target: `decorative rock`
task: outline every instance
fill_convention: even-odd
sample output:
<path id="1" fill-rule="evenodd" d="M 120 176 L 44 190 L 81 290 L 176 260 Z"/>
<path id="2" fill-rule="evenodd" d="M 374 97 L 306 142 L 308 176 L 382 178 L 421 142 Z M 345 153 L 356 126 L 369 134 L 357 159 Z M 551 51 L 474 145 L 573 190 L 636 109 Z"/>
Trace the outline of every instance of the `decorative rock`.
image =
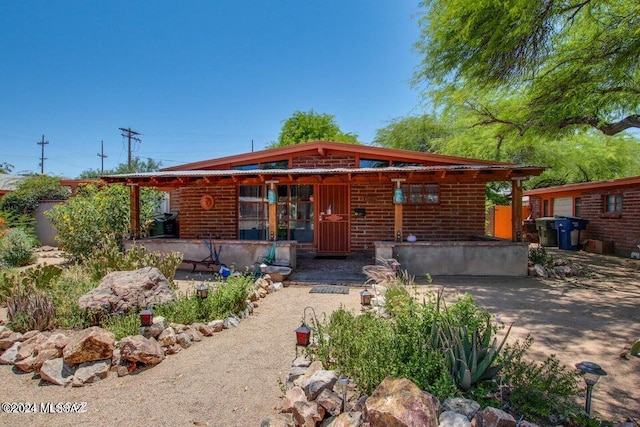
<path id="1" fill-rule="evenodd" d="M 439 427 L 471 427 L 471 423 L 465 415 L 451 411 L 445 411 L 440 414 L 439 421 Z"/>
<path id="2" fill-rule="evenodd" d="M 224 321 L 222 320 L 215 320 L 208 323 L 208 326 L 212 327 L 214 332 L 220 332 L 224 327 Z"/>
<path id="3" fill-rule="evenodd" d="M 129 371 L 127 367 L 123 365 L 118 365 L 116 370 L 118 378 L 119 377 L 121 377 L 129 375 Z"/>
<path id="4" fill-rule="evenodd" d="M 259 278 L 253 283 L 260 288 L 265 289 L 269 286 L 269 281 L 264 278 Z"/>
<path id="5" fill-rule="evenodd" d="M 252 304 L 254 309 L 259 307 L 258 303 L 257 302 L 253 302 Z"/>
<path id="6" fill-rule="evenodd" d="M 295 358 L 291 365 L 294 367 L 309 367 L 311 364 L 311 360 L 307 357 L 305 355 L 301 355 Z"/>
<path id="7" fill-rule="evenodd" d="M 310 364 L 305 373 L 305 374 L 294 380 L 294 385 L 300 386 L 310 377 L 316 372 L 323 369 L 322 363 L 319 361 L 315 361 Z"/>
<path id="8" fill-rule="evenodd" d="M 64 347 L 63 356 L 66 362 L 72 364 L 78 364 L 97 360 L 108 359 L 112 357 L 115 345 L 115 335 L 107 330 L 95 326 L 83 330 L 72 336 L 70 342 Z"/>
<path id="9" fill-rule="evenodd" d="M 539 427 L 537 424 L 530 422 L 526 420 L 522 420 L 519 424 L 519 427 Z M 624 425 L 627 423 L 623 423 L 616 426 L 614 427 L 638 427 L 638 426 L 632 423 L 631 425 Z"/>
<path id="10" fill-rule="evenodd" d="M 61 354 L 60 350 L 53 348 L 41 350 L 37 355 L 31 355 L 21 360 L 16 360 L 15 364 L 16 368 L 20 369 L 21 371 L 26 373 L 30 372 L 39 371 L 44 362 L 48 360 L 53 359 L 59 358 Z"/>
<path id="11" fill-rule="evenodd" d="M 40 370 L 40 377 L 44 380 L 53 384 L 63 386 L 70 382 L 74 370 L 72 366 L 65 362 L 63 358 L 56 358 L 44 362 Z"/>
<path id="12" fill-rule="evenodd" d="M 168 327 L 168 323 L 165 318 L 161 316 L 153 317 L 153 322 L 151 326 L 145 327 L 141 327 L 141 335 L 147 338 L 156 338 Z"/>
<path id="13" fill-rule="evenodd" d="M 537 275 L 540 277 L 548 277 L 548 274 L 546 270 L 543 266 L 539 264 L 535 264 L 534 267 L 535 270 Z"/>
<path id="14" fill-rule="evenodd" d="M 237 318 L 233 317 L 228 317 L 224 319 L 224 328 L 228 329 L 232 327 L 234 327 L 234 328 L 239 326 L 239 321 Z"/>
<path id="15" fill-rule="evenodd" d="M 111 360 L 111 366 L 117 366 L 121 364 L 121 352 L 120 348 L 116 348 L 113 353 Z"/>
<path id="16" fill-rule="evenodd" d="M 266 297 L 268 293 L 267 290 L 263 289 L 264 288 L 260 288 L 259 287 L 258 292 L 260 298 L 264 298 Z"/>
<path id="17" fill-rule="evenodd" d="M 276 288 L 275 287 L 271 282 L 266 288 L 268 294 L 270 294 L 276 292 Z"/>
<path id="18" fill-rule="evenodd" d="M 199 342 L 203 340 L 203 336 L 196 329 L 190 328 L 184 331 L 188 335 L 192 342 Z"/>
<path id="19" fill-rule="evenodd" d="M 17 358 L 18 349 L 21 343 L 17 340 L 13 345 L 3 352 L 0 356 L 0 365 L 11 365 L 15 363 Z"/>
<path id="20" fill-rule="evenodd" d="M 333 416 L 337 415 L 341 412 L 343 404 L 343 400 L 337 393 L 330 389 L 323 389 L 317 397 L 316 402 L 324 408 L 327 412 Z"/>
<path id="21" fill-rule="evenodd" d="M 432 395 L 423 391 L 408 379 L 395 379 L 387 376 L 365 402 L 365 417 L 372 427 L 385 426 L 415 426 L 438 427 L 438 415 L 440 411 L 439 401 Z"/>
<path id="22" fill-rule="evenodd" d="M 166 277 L 156 267 L 147 267 L 132 271 L 118 271 L 107 274 L 96 288 L 79 298 L 78 303 L 81 309 L 88 309 L 101 310 L 105 307 L 108 307 L 109 312 L 127 312 L 138 307 L 150 307 L 155 305 L 175 301 L 177 297 Z"/>
<path id="23" fill-rule="evenodd" d="M 35 335 L 31 334 L 31 338 L 25 340 L 20 344 L 17 355 L 16 362 L 29 357 L 34 353 L 37 346 L 42 344 L 47 341 L 48 336 L 43 334 L 37 334 Z"/>
<path id="24" fill-rule="evenodd" d="M 121 356 L 123 360 L 127 360 L 131 362 L 139 362 L 148 365 L 155 365 L 163 361 L 165 357 L 164 351 L 158 342 L 153 338 L 148 339 L 140 335 L 124 337 L 120 342 Z"/>
<path id="25" fill-rule="evenodd" d="M 0 340 L 0 350 L 5 350 L 13 346 L 14 343 L 19 341 L 22 336 L 22 334 L 10 331 L 6 331 L 2 334 L 4 335 Z"/>
<path id="26" fill-rule="evenodd" d="M 509 414 L 497 408 L 487 407 L 482 411 L 478 412 L 477 416 L 483 427 L 516 427 L 516 420 Z"/>
<path id="27" fill-rule="evenodd" d="M 274 281 L 273 286 L 276 292 L 277 291 L 283 289 L 284 286 L 282 282 L 275 282 Z"/>
<path id="28" fill-rule="evenodd" d="M 22 341 L 26 341 L 40 334 L 40 331 L 38 330 L 32 330 L 25 332 L 20 339 Z"/>
<path id="29" fill-rule="evenodd" d="M 214 328 L 210 326 L 205 324 L 199 323 L 194 323 L 192 326 L 201 334 L 204 336 L 212 336 L 214 333 Z"/>
<path id="30" fill-rule="evenodd" d="M 187 334 L 183 332 L 176 335 L 176 343 L 183 348 L 189 348 L 192 344 L 192 342 L 188 334 Z"/>
<path id="31" fill-rule="evenodd" d="M 70 337 L 61 332 L 57 332 L 50 335 L 45 342 L 40 344 L 36 345 L 35 352 L 37 353 L 45 349 L 55 348 L 61 351 L 70 341 Z"/>
<path id="32" fill-rule="evenodd" d="M 480 404 L 475 401 L 458 397 L 452 398 L 445 399 L 442 405 L 442 411 L 451 411 L 466 416 L 468 420 L 474 419 L 473 418 L 480 408 Z"/>
<path id="33" fill-rule="evenodd" d="M 338 416 L 331 417 L 325 420 L 321 423 L 321 427 L 360 427 L 362 424 L 362 412 L 356 412 L 339 414 Z"/>
<path id="34" fill-rule="evenodd" d="M 165 348 L 165 354 L 168 355 L 172 355 L 177 353 L 181 351 L 183 348 L 181 345 L 177 344 L 173 344 L 173 345 L 166 347 Z"/>
<path id="35" fill-rule="evenodd" d="M 171 327 L 169 327 L 163 331 L 158 337 L 158 342 L 164 347 L 168 347 L 173 345 L 177 342 L 175 330 Z"/>
<path id="36" fill-rule="evenodd" d="M 11 333 L 11 330 L 9 329 L 5 326 L 1 324 L 0 325 L 0 339 L 3 338 L 7 333 L 7 335 Z"/>
<path id="37" fill-rule="evenodd" d="M 282 401 L 281 406 L 281 412 L 286 413 L 293 412 L 293 409 L 296 402 L 307 402 L 306 396 L 303 389 L 301 387 L 295 386 L 287 391 Z"/>
<path id="38" fill-rule="evenodd" d="M 183 332 L 191 326 L 183 325 L 184 324 L 170 323 L 172 324 L 168 325 L 174 329 L 176 334 L 182 333 Z"/>
<path id="39" fill-rule="evenodd" d="M 269 416 L 261 421 L 260 427 L 295 427 L 295 423 L 292 414 L 274 414 Z"/>
<path id="40" fill-rule="evenodd" d="M 307 371 L 307 368 L 303 367 L 292 367 L 289 372 L 286 381 L 286 385 L 287 389 L 289 389 L 293 387 L 296 380 L 301 377 L 305 375 Z"/>
<path id="41" fill-rule="evenodd" d="M 86 384 L 94 382 L 107 377 L 110 365 L 110 360 L 98 361 L 83 363 L 75 371 L 72 381 L 72 386 L 77 387 L 83 386 Z"/>
<path id="42" fill-rule="evenodd" d="M 311 427 L 315 427 L 317 422 L 323 420 L 326 411 L 321 406 L 314 402 L 305 402 L 295 402 L 293 410 L 293 417 L 297 426 Z"/>
<path id="43" fill-rule="evenodd" d="M 316 372 L 303 382 L 302 386 L 309 401 L 315 400 L 318 395 L 325 389 L 332 389 L 337 380 L 337 375 L 335 371 L 331 370 L 318 370 Z"/>
<path id="44" fill-rule="evenodd" d="M 254 302 L 258 300 L 256 299 L 259 299 L 259 295 L 258 293 L 257 295 L 255 291 L 250 291 L 248 295 L 248 299 L 250 302 Z"/>

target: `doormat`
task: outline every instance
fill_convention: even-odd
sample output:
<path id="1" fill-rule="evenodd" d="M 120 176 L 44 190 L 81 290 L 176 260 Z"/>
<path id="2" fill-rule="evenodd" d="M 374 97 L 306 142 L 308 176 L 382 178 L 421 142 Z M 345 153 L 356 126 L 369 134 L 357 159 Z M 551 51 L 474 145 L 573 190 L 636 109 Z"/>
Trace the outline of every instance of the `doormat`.
<path id="1" fill-rule="evenodd" d="M 317 255 L 316 254 L 315 259 L 330 259 L 343 260 L 347 258 L 345 255 Z"/>
<path id="2" fill-rule="evenodd" d="M 315 285 L 308 293 L 321 293 L 344 294 L 349 294 L 349 288 L 345 286 L 331 285 Z"/>

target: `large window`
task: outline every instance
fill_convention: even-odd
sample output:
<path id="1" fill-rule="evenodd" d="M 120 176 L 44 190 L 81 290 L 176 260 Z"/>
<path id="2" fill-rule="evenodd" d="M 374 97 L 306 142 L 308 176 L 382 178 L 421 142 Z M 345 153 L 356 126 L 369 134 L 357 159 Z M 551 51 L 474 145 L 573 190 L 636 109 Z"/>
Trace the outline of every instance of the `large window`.
<path id="1" fill-rule="evenodd" d="M 238 217 L 239 239 L 244 240 L 266 240 L 268 210 L 267 206 L 265 186 L 240 186 L 239 190 Z"/>
<path id="2" fill-rule="evenodd" d="M 277 185 L 277 240 L 296 240 L 300 242 L 313 242 L 314 237 L 313 190 L 313 185 Z M 267 200 L 267 187 L 262 185 L 254 186 L 240 186 L 239 190 L 238 217 L 239 239 L 244 240 L 268 240 L 268 218 L 269 212 Z"/>
<path id="3" fill-rule="evenodd" d="M 313 185 L 278 185 L 278 204 L 277 208 L 278 228 L 278 239 L 287 240 L 295 240 L 299 242 L 313 242 L 314 234 Z"/>
<path id="4" fill-rule="evenodd" d="M 403 193 L 406 199 L 406 203 L 413 204 L 430 204 L 439 202 L 439 188 L 438 184 L 403 184 L 402 187 Z"/>

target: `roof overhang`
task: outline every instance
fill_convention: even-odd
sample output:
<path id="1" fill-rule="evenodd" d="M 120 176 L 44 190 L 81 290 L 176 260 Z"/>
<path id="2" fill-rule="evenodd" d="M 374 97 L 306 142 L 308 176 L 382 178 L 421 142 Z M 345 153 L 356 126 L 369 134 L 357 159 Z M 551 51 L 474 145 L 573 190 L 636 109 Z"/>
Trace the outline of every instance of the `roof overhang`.
<path id="1" fill-rule="evenodd" d="M 284 184 L 293 183 L 303 184 L 324 183 L 366 183 L 389 182 L 393 179 L 405 179 L 407 183 L 435 182 L 440 183 L 462 183 L 524 180 L 542 173 L 545 168 L 533 166 L 480 165 L 456 165 L 452 166 L 425 166 L 369 168 L 269 169 L 241 170 L 203 170 L 161 171 L 157 172 L 110 175 L 101 178 L 108 183 L 120 183 L 132 185 L 156 187 L 167 190 L 182 187 L 220 185 L 254 185 L 272 181 Z"/>
<path id="2" fill-rule="evenodd" d="M 604 181 L 590 182 L 542 188 L 525 191 L 523 195 L 530 196 L 536 196 L 561 193 L 574 192 L 584 192 L 595 191 L 600 189 L 629 187 L 640 187 L 640 176 L 633 176 L 635 177 L 630 177 L 615 179 Z"/>

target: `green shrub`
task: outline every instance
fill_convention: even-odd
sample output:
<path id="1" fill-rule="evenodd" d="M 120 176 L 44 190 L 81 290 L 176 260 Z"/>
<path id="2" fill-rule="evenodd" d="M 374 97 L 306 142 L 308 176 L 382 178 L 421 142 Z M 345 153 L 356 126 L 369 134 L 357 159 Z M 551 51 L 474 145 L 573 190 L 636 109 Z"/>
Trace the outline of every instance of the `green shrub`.
<path id="1" fill-rule="evenodd" d="M 528 257 L 529 261 L 533 264 L 539 264 L 545 267 L 553 267 L 554 261 L 553 257 L 547 250 L 544 246 L 540 245 L 538 247 L 534 247 L 529 249 Z"/>
<path id="2" fill-rule="evenodd" d="M 78 300 L 81 296 L 97 287 L 98 282 L 93 280 L 87 272 L 82 266 L 74 265 L 64 269 L 58 279 L 49 287 L 48 292 L 51 297 L 56 308 L 56 322 L 59 327 L 66 328 L 84 328 L 94 325 L 94 319 L 91 314 L 81 309 L 78 305 Z"/>
<path id="3" fill-rule="evenodd" d="M 36 210 L 39 201 L 46 200 L 66 200 L 70 194 L 69 188 L 61 186 L 59 177 L 37 174 L 39 175 L 31 175 L 20 180 L 15 191 L 10 192 L 0 200 L 0 210 L 10 212 L 17 215 L 25 214 L 30 215 Z"/>
<path id="4" fill-rule="evenodd" d="M 90 184 L 80 188 L 77 194 L 65 203 L 54 206 L 47 214 L 57 232 L 57 238 L 61 248 L 74 257 L 80 259 L 86 258 L 102 240 L 102 236 L 109 234 L 115 236 L 117 243 L 121 244 L 124 237 L 129 235 L 129 190 L 126 186 L 117 184 L 100 187 Z M 161 193 L 153 189 L 143 188 L 141 192 L 141 205 L 140 220 L 142 225 L 155 217 L 155 210 L 161 198 Z"/>
<path id="5" fill-rule="evenodd" d="M 6 301 L 14 287 L 20 285 L 25 286 L 32 285 L 39 289 L 48 289 L 54 284 L 63 271 L 61 267 L 53 265 L 40 265 L 19 271 L 15 269 L 3 269 L 0 273 L 0 304 Z"/>
<path id="6" fill-rule="evenodd" d="M 128 313 L 114 313 L 103 318 L 101 326 L 105 329 L 113 333 L 114 333 L 116 340 L 120 340 L 127 336 L 138 335 L 141 327 L 139 312 L 135 311 Z"/>
<path id="7" fill-rule="evenodd" d="M 38 330 L 42 331 L 52 329 L 55 325 L 55 310 L 54 305 L 50 297 L 46 293 L 37 290 L 32 286 L 25 287 L 20 285 L 13 288 L 11 294 L 7 300 L 7 312 L 8 324 L 11 329 L 15 331 L 24 333 L 30 330 Z"/>
<path id="8" fill-rule="evenodd" d="M 27 234 L 25 231 L 19 228 L 12 228 L 0 239 L 0 257 L 3 264 L 12 267 L 17 267 L 27 265 L 35 261 L 35 255 L 33 252 L 34 242 Z"/>
<path id="9" fill-rule="evenodd" d="M 3 227 L 8 229 L 15 228 L 21 228 L 35 243 L 37 240 L 35 233 L 35 219 L 32 215 L 23 213 L 16 213 L 8 211 L 4 211 L 0 210 L 0 223 L 2 223 Z"/>
<path id="10" fill-rule="evenodd" d="M 88 256 L 84 258 L 82 263 L 89 272 L 93 280 L 99 280 L 109 273 L 115 271 L 130 271 L 145 267 L 157 267 L 172 284 L 175 277 L 175 272 L 182 262 L 183 253 L 177 252 L 166 254 L 157 251 L 151 252 L 147 251 L 144 245 L 134 243 L 129 249 L 122 250 L 114 235 L 106 235 L 102 237 L 101 242 Z"/>
<path id="11" fill-rule="evenodd" d="M 527 420 L 547 424 L 575 424 L 583 412 L 582 407 L 575 404 L 573 397 L 579 392 L 579 375 L 573 370 L 561 365 L 558 359 L 553 355 L 539 363 L 532 361 L 524 361 L 524 355 L 533 342 L 533 338 L 528 335 L 523 343 L 517 341 L 511 345 L 507 344 L 503 353 L 502 360 L 504 364 L 503 377 L 503 382 L 506 386 L 508 399 L 510 407 L 520 415 L 524 416 Z M 581 420 L 577 425 L 584 425 Z"/>

